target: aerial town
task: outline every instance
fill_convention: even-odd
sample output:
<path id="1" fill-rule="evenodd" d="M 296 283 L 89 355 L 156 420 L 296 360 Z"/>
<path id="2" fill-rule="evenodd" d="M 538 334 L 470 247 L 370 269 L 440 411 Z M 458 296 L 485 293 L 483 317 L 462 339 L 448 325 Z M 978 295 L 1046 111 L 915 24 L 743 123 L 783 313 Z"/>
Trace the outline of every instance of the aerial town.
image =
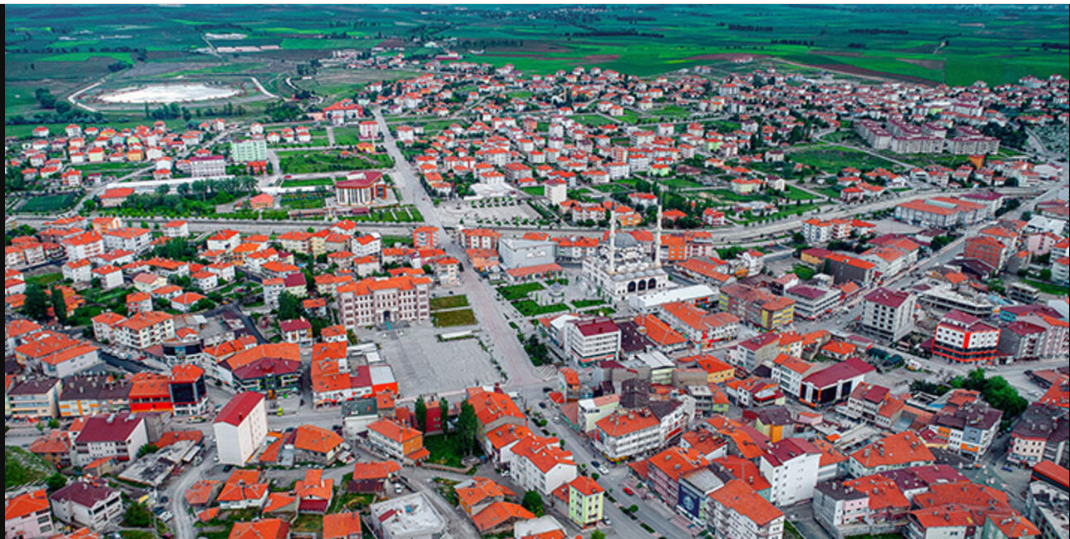
<path id="1" fill-rule="evenodd" d="M 1070 81 L 1060 74 L 953 85 L 798 66 L 743 51 L 648 75 L 593 64 L 539 72 L 444 39 L 415 50 L 398 38 L 376 38 L 354 48 L 330 47 L 291 77 L 197 78 L 121 78 L 162 63 L 152 59 L 52 95 L 43 81 L 27 108 L 51 100 L 53 117 L 5 114 L 5 537 L 9 539 L 1067 539 L 1070 535 L 1070 192 L 1067 143 Z M 266 40 L 223 48 L 240 24 L 209 32 L 190 55 L 264 59 L 277 52 Z M 320 81 L 325 72 L 366 77 L 333 89 Z M 21 34 L 8 10 L 8 41 Z"/>

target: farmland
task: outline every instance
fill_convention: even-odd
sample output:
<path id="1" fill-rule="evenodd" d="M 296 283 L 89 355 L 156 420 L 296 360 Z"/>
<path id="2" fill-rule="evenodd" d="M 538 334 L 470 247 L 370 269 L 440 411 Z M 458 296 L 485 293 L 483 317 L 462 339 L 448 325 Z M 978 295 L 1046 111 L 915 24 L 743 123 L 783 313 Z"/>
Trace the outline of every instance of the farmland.
<path id="1" fill-rule="evenodd" d="M 1007 6 L 886 6 L 870 5 L 800 6 L 665 5 L 579 6 L 556 10 L 536 6 L 489 6 L 474 9 L 458 6 L 263 6 L 252 20 L 241 6 L 141 6 L 128 8 L 119 22 L 112 7 L 88 5 L 75 10 L 62 6 L 11 6 L 6 13 L 7 48 L 5 116 L 30 112 L 33 80 L 52 79 L 57 95 L 68 94 L 99 78 L 150 80 L 203 79 L 261 73 L 267 88 L 282 92 L 294 91 L 281 81 L 301 62 L 329 56 L 333 49 L 370 50 L 385 39 L 398 40 L 410 55 L 432 53 L 420 42 L 456 38 L 459 50 L 480 49 L 479 62 L 543 74 L 578 66 L 606 68 L 644 77 L 709 64 L 716 75 L 753 69 L 728 60 L 739 59 L 771 63 L 782 70 L 824 70 L 857 77 L 968 85 L 979 79 L 993 85 L 1013 82 L 1024 76 L 1068 75 L 1068 52 L 1044 45 L 1066 42 L 1067 6 L 1032 6 L 1029 10 Z M 406 76 L 403 72 L 383 71 L 370 75 L 328 68 L 298 85 L 332 100 L 348 96 L 369 80 Z M 206 43 L 214 47 L 271 46 L 279 49 L 250 54 L 205 55 Z M 680 119 L 687 112 L 670 104 L 651 111 L 650 117 Z M 241 39 L 205 37 L 232 32 L 240 27 Z M 625 124 L 644 120 L 627 110 Z M 117 63 L 129 68 L 112 74 Z M 531 96 L 521 92 L 512 96 L 526 100 Z"/>

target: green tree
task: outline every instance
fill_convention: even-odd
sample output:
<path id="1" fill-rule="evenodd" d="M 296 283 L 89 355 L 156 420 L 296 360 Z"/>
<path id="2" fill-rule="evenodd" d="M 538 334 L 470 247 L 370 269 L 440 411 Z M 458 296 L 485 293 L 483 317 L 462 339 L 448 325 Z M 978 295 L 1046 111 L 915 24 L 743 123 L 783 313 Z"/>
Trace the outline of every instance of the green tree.
<path id="1" fill-rule="evenodd" d="M 461 411 L 458 419 L 457 428 L 457 433 L 460 438 L 460 446 L 463 450 L 466 456 L 471 455 L 475 448 L 479 423 L 473 406 L 466 401 L 461 404 Z"/>
<path id="2" fill-rule="evenodd" d="M 60 489 L 67 484 L 67 480 L 65 476 L 58 472 L 53 474 L 46 479 L 46 484 L 48 492 L 53 492 Z"/>
<path id="3" fill-rule="evenodd" d="M 448 434 L 448 429 L 449 407 L 448 400 L 444 397 L 440 397 L 439 402 L 440 419 L 440 423 L 443 434 Z"/>
<path id="4" fill-rule="evenodd" d="M 287 291 L 283 291 L 278 298 L 279 305 L 277 313 L 279 321 L 291 320 L 300 318 L 302 309 L 300 299 Z"/>
<path id="5" fill-rule="evenodd" d="M 545 508 L 540 494 L 534 490 L 528 490 L 523 496 L 521 505 L 537 517 L 542 517 L 545 513 Z"/>
<path id="6" fill-rule="evenodd" d="M 605 533 L 600 530 L 596 530 L 591 534 L 590 539 L 606 539 L 606 537 Z"/>
<path id="7" fill-rule="evenodd" d="M 148 443 L 143 445 L 138 449 L 137 454 L 139 458 L 144 456 L 150 454 L 157 452 L 159 448 L 154 444 Z"/>
<path id="8" fill-rule="evenodd" d="M 53 286 L 50 291 L 50 297 L 55 317 L 59 323 L 64 323 L 67 321 L 67 305 L 63 293 L 59 290 L 57 286 Z"/>
<path id="9" fill-rule="evenodd" d="M 427 418 L 427 407 L 422 395 L 416 399 L 414 411 L 417 427 L 422 432 L 426 432 Z"/>
<path id="10" fill-rule="evenodd" d="M 137 528 L 146 528 L 151 526 L 153 522 L 153 514 L 144 504 L 138 503 L 132 503 L 125 512 L 123 518 L 123 524 L 128 527 Z"/>
<path id="11" fill-rule="evenodd" d="M 49 298 L 42 287 L 35 283 L 31 283 L 27 285 L 23 309 L 23 314 L 32 319 L 39 320 L 44 320 L 48 315 L 48 308 L 50 304 Z"/>

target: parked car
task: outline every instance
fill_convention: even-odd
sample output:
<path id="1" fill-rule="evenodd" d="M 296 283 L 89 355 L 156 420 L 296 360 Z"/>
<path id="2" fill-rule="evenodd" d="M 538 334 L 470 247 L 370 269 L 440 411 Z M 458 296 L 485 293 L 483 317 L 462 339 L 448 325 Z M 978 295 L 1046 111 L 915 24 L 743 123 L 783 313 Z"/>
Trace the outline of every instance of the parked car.
<path id="1" fill-rule="evenodd" d="M 174 514 L 169 511 L 165 511 L 165 512 L 161 514 L 159 518 L 164 521 L 169 521 L 173 518 Z"/>
<path id="2" fill-rule="evenodd" d="M 634 491 L 629 487 L 624 487 L 623 490 L 623 492 L 627 495 L 631 496 L 634 495 Z"/>

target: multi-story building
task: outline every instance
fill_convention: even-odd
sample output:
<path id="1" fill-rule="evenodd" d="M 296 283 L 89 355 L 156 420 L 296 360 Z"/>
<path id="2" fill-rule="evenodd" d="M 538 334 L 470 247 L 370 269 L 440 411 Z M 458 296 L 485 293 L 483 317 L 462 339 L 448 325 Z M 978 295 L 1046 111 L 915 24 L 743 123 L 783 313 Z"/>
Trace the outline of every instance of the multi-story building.
<path id="1" fill-rule="evenodd" d="M 508 269 L 523 268 L 547 265 L 555 263 L 555 244 L 547 240 L 534 240 L 514 238 L 499 239 L 499 245 L 498 249 L 502 266 Z"/>
<path id="2" fill-rule="evenodd" d="M 544 496 L 551 495 L 556 489 L 575 480 L 577 476 L 577 466 L 573 459 L 572 453 L 561 448 L 557 439 L 534 436 L 529 436 L 516 443 L 511 450 L 514 456 L 510 469 L 510 475 L 517 485 L 526 490 L 536 490 Z"/>
<path id="3" fill-rule="evenodd" d="M 446 537 L 448 521 L 437 510 L 425 493 L 418 492 L 414 494 L 399 497 L 373 504 L 369 508 L 370 517 L 367 522 L 375 537 L 382 539 L 413 539 Z"/>
<path id="4" fill-rule="evenodd" d="M 118 344 L 132 348 L 144 350 L 174 337 L 175 333 L 173 316 L 161 311 L 138 312 L 129 318 L 113 326 L 113 336 Z"/>
<path id="5" fill-rule="evenodd" d="M 835 533 L 838 528 L 864 523 L 869 513 L 869 495 L 846 485 L 842 480 L 831 480 L 820 483 L 815 487 L 812 505 L 815 519 L 823 527 L 831 533 Z"/>
<path id="6" fill-rule="evenodd" d="M 63 383 L 57 378 L 29 378 L 15 382 L 6 391 L 5 408 L 9 415 L 17 419 L 47 419 L 56 417 L 58 409 L 58 399 Z"/>
<path id="7" fill-rule="evenodd" d="M 214 433 L 217 440 L 227 440 L 228 443 L 219 444 L 219 463 L 244 466 L 267 437 L 266 400 L 262 394 L 251 392 L 243 392 L 232 398 L 219 412 L 214 423 Z"/>
<path id="8" fill-rule="evenodd" d="M 133 227 L 126 227 L 108 231 L 103 234 L 104 246 L 107 251 L 126 250 L 136 253 L 140 253 L 148 248 L 152 238 L 151 231 L 148 229 Z"/>
<path id="9" fill-rule="evenodd" d="M 118 525 L 122 519 L 123 509 L 121 491 L 108 487 L 102 482 L 75 481 L 54 492 L 50 497 L 53 515 L 60 521 L 83 526 L 98 532 Z"/>
<path id="10" fill-rule="evenodd" d="M 992 237 L 983 235 L 970 237 L 965 240 L 965 245 L 962 256 L 965 258 L 977 260 L 982 262 L 996 272 L 1000 271 L 1004 266 L 1011 252 L 1010 248 L 1002 242 Z"/>
<path id="11" fill-rule="evenodd" d="M 376 278 L 372 277 L 338 286 L 336 290 L 339 308 L 343 324 L 347 329 L 356 329 L 400 320 L 411 321 L 421 321 L 430 319 L 430 299 L 431 279 L 427 277 L 398 276 L 390 278 Z"/>
<path id="12" fill-rule="evenodd" d="M 704 468 L 709 465 L 709 461 L 694 448 L 670 447 L 650 457 L 647 461 L 647 480 L 655 494 L 665 503 L 671 507 L 675 506 L 678 500 L 679 482 L 682 476 L 694 470 Z"/>
<path id="13" fill-rule="evenodd" d="M 565 338 L 564 349 L 570 360 L 581 367 L 588 366 L 603 361 L 617 359 L 621 341 L 621 330 L 610 318 L 600 317 L 577 320 L 567 325 L 565 329 Z"/>
<path id="14" fill-rule="evenodd" d="M 852 453 L 848 462 L 848 469 L 851 476 L 856 478 L 893 470 L 930 465 L 935 462 L 934 456 L 925 443 L 912 430 L 901 433 L 889 435 L 866 446 Z"/>
<path id="15" fill-rule="evenodd" d="M 784 518 L 782 512 L 756 492 L 743 480 L 736 479 L 729 482 L 709 495 L 708 524 L 713 536 L 737 539 L 779 539 L 783 538 Z"/>
<path id="16" fill-rule="evenodd" d="M 134 460 L 140 448 L 149 442 L 147 428 L 144 417 L 124 412 L 105 415 L 91 416 L 87 418 L 82 429 L 74 440 L 74 453 L 72 461 L 76 466 L 84 466 L 99 458 L 114 457 L 121 461 Z"/>
<path id="17" fill-rule="evenodd" d="M 579 476 L 568 484 L 569 494 L 569 517 L 579 528 L 585 528 L 596 525 L 601 522 L 603 517 L 604 489 L 593 480 L 585 476 Z"/>
<path id="18" fill-rule="evenodd" d="M 60 417 L 76 417 L 123 411 L 129 409 L 129 396 L 131 388 L 128 381 L 108 374 L 100 375 L 76 376 L 65 378 L 63 382 L 63 393 L 59 398 L 59 411 Z"/>
<path id="19" fill-rule="evenodd" d="M 189 157 L 190 173 L 193 178 L 212 178 L 221 177 L 226 175 L 226 161 L 224 157 L 219 155 L 212 155 L 200 157 Z"/>
<path id="20" fill-rule="evenodd" d="M 16 539 L 35 539 L 52 537 L 55 533 L 54 525 L 48 496 L 44 488 L 32 490 L 9 496 L 5 495 L 5 538 Z"/>
<path id="21" fill-rule="evenodd" d="M 759 461 L 761 474 L 771 483 L 770 502 L 778 506 L 788 506 L 812 498 L 818 477 L 822 453 L 811 443 L 801 438 L 786 438 L 772 445 Z"/>
<path id="22" fill-rule="evenodd" d="M 1019 465 L 1034 466 L 1045 459 L 1063 466 L 1067 465 L 1066 458 L 1069 428 L 1066 408 L 1034 403 L 1028 408 L 1015 425 L 1012 431 L 1007 458 L 1008 462 Z"/>
<path id="23" fill-rule="evenodd" d="M 595 444 L 608 461 L 617 462 L 658 449 L 664 443 L 661 434 L 661 422 L 648 408 L 634 411 L 619 411 L 600 420 L 596 423 L 598 434 Z"/>
<path id="24" fill-rule="evenodd" d="M 88 231 L 77 235 L 63 239 L 61 243 L 65 249 L 65 253 L 69 261 L 73 261 L 95 257 L 103 255 L 105 251 L 104 241 L 101 235 L 93 231 Z"/>
<path id="25" fill-rule="evenodd" d="M 237 163 L 247 163 L 251 161 L 266 161 L 268 157 L 266 141 L 263 137 L 235 141 L 232 141 L 230 145 L 230 157 L 232 162 Z"/>
<path id="26" fill-rule="evenodd" d="M 427 452 L 423 445 L 423 434 L 419 431 L 390 419 L 383 419 L 372 423 L 367 426 L 368 440 L 373 446 L 378 448 L 394 459 L 400 461 L 418 461 L 425 457 Z"/>
<path id="27" fill-rule="evenodd" d="M 739 283 L 733 283 L 720 289 L 719 305 L 721 310 L 732 314 L 753 325 L 766 330 L 776 330 L 793 322 L 795 301 L 791 299 L 775 295 L 770 292 Z"/>
<path id="28" fill-rule="evenodd" d="M 980 400 L 957 405 L 948 402 L 936 415 L 928 427 L 929 431 L 942 440 L 946 440 L 948 449 L 958 452 L 962 455 L 978 460 L 986 454 L 999 430 L 1003 413 L 999 410 L 991 407 Z"/>
<path id="29" fill-rule="evenodd" d="M 190 364 L 179 364 L 172 367 L 168 383 L 169 399 L 172 405 L 174 415 L 197 415 L 207 412 L 210 403 L 207 398 L 207 394 L 204 369 L 196 365 Z"/>
<path id="30" fill-rule="evenodd" d="M 908 292 L 902 291 L 897 291 L 881 287 L 865 295 L 863 301 L 863 311 L 861 325 L 864 331 L 872 335 L 890 342 L 897 342 L 911 333 L 914 327 L 914 315 L 916 302 L 914 296 Z"/>
<path id="31" fill-rule="evenodd" d="M 969 202 L 950 197 L 936 197 L 926 200 L 914 200 L 902 203 L 896 206 L 894 213 L 895 219 L 918 226 L 948 228 L 973 225 L 989 217 L 989 209 L 986 205 Z"/>
<path id="32" fill-rule="evenodd" d="M 842 297 L 842 293 L 839 289 L 831 288 L 832 289 L 808 285 L 798 285 L 785 290 L 784 297 L 794 301 L 794 315 L 803 319 L 812 320 L 831 314 L 833 310 L 839 303 Z"/>
<path id="33" fill-rule="evenodd" d="M 465 249 L 485 249 L 498 250 L 498 244 L 501 237 L 501 233 L 493 230 L 482 228 L 475 228 L 473 229 L 464 229 L 460 231 L 460 237 L 462 245 Z"/>
<path id="34" fill-rule="evenodd" d="M 432 226 L 420 226 L 415 229 L 413 233 L 413 248 L 418 249 L 433 249 L 438 247 L 437 237 L 438 229 Z"/>
<path id="35" fill-rule="evenodd" d="M 387 199 L 389 191 L 381 173 L 376 171 L 355 171 L 347 174 L 346 180 L 336 182 L 334 186 L 336 203 L 345 206 L 369 206 Z"/>
<path id="36" fill-rule="evenodd" d="M 986 324 L 974 316 L 958 311 L 953 310 L 946 314 L 938 324 L 935 331 L 933 345 L 933 354 L 944 358 L 950 361 L 971 363 L 992 362 L 997 358 L 1000 329 Z"/>

